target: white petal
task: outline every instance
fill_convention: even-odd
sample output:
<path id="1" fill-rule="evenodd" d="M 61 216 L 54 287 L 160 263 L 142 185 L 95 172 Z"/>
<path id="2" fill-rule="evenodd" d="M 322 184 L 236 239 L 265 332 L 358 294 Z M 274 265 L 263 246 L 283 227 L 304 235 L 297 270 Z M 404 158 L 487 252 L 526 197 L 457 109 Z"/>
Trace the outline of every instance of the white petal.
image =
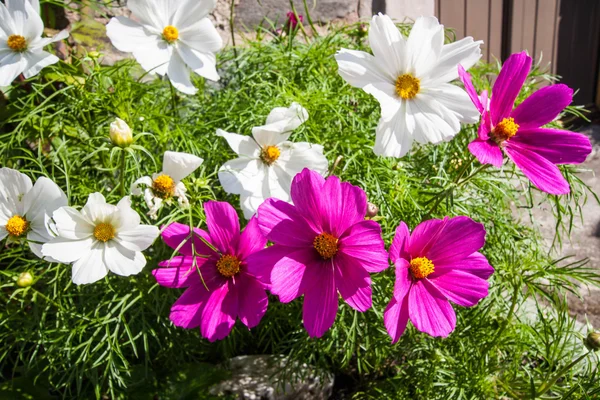
<path id="1" fill-rule="evenodd" d="M 9 11 L 4 4 L 0 2 L 0 30 L 3 31 L 5 38 L 12 34 L 16 34 L 17 30 L 15 24 L 11 15 Z"/>
<path id="2" fill-rule="evenodd" d="M 36 75 L 44 68 L 50 65 L 57 63 L 60 60 L 54 55 L 44 51 L 40 51 L 36 52 L 24 52 L 24 59 L 26 63 L 24 73 L 25 78 L 30 78 Z"/>
<path id="3" fill-rule="evenodd" d="M 11 52 L 0 61 L 0 87 L 5 86 L 9 86 L 17 77 L 20 74 L 24 71 L 27 64 L 26 60 L 21 53 Z"/>
<path id="4" fill-rule="evenodd" d="M 410 58 L 410 64 L 408 70 L 421 80 L 437 63 L 444 43 L 444 30 L 435 17 L 418 17 L 411 30 L 407 43 L 407 52 Z"/>
<path id="5" fill-rule="evenodd" d="M 72 240 L 84 239 L 92 236 L 95 226 L 86 216 L 75 209 L 71 207 L 62 207 L 53 212 L 53 219 L 56 225 L 56 229 L 60 237 Z"/>
<path id="6" fill-rule="evenodd" d="M 175 182 L 179 182 L 197 169 L 202 163 L 204 159 L 191 154 L 178 152 L 166 151 L 163 158 L 163 172 L 171 177 Z"/>
<path id="7" fill-rule="evenodd" d="M 31 4 L 33 8 L 37 13 L 41 15 L 41 12 L 39 0 L 28 0 Z"/>
<path id="8" fill-rule="evenodd" d="M 49 178 L 45 177 L 40 177 L 36 182 L 32 189 L 24 195 L 23 199 L 24 209 L 23 209 L 28 221 L 35 221 L 40 220 L 43 222 L 46 216 L 51 216 L 56 209 L 67 205 L 67 197 L 61 188 Z"/>
<path id="9" fill-rule="evenodd" d="M 204 77 L 213 81 L 218 81 L 220 78 L 216 69 L 216 58 L 214 54 L 201 52 L 190 47 L 183 43 L 178 43 L 177 50 L 181 58 L 189 68 L 199 75 Z"/>
<path id="10" fill-rule="evenodd" d="M 478 122 L 480 118 L 480 114 L 469 97 L 465 90 L 455 85 L 446 83 L 447 84 L 440 84 L 438 87 L 430 89 L 426 92 L 456 115 L 460 122 L 470 124 Z"/>
<path id="11" fill-rule="evenodd" d="M 157 214 L 163 204 L 163 200 L 161 198 L 157 197 L 153 197 L 149 202 L 147 197 L 146 197 L 148 208 L 149 206 L 149 212 L 146 214 L 152 219 L 157 219 Z"/>
<path id="12" fill-rule="evenodd" d="M 391 80 L 395 82 L 398 76 L 407 71 L 408 66 L 406 52 L 406 43 L 400 32 L 389 16 L 380 14 L 373 16 L 369 31 L 369 42 L 372 50 L 380 67 L 380 71 L 384 72 L 387 77 L 387 81 Z"/>
<path id="13" fill-rule="evenodd" d="M 141 185 L 152 186 L 153 182 L 151 177 L 147 176 L 143 176 L 145 177 L 140 178 L 134 182 L 131 186 L 130 190 L 132 195 L 137 196 L 141 195 L 142 194 L 142 190 L 139 186 Z"/>
<path id="14" fill-rule="evenodd" d="M 129 276 L 138 274 L 146 264 L 146 260 L 141 252 L 132 251 L 125 248 L 115 241 L 110 241 L 105 243 L 104 259 L 104 263 L 111 272 L 121 276 Z"/>
<path id="15" fill-rule="evenodd" d="M 112 18 L 106 27 L 106 33 L 113 45 L 119 50 L 125 52 L 133 52 L 142 48 L 153 48 L 158 46 L 159 38 L 157 35 L 151 33 L 141 24 L 128 18 L 121 16 Z"/>
<path id="16" fill-rule="evenodd" d="M 96 241 L 91 237 L 79 240 L 72 240 L 61 237 L 57 237 L 48 242 L 43 244 L 41 252 L 44 257 L 49 257 L 62 263 L 71 263 L 86 257 L 93 247 Z"/>
<path id="17" fill-rule="evenodd" d="M 180 35 L 180 40 L 181 42 L 197 51 L 204 53 L 214 53 L 220 50 L 223 46 L 223 42 L 221 37 L 216 29 L 208 18 L 199 20 L 189 27 L 179 31 Z"/>
<path id="18" fill-rule="evenodd" d="M 0 228 L 0 242 L 5 239 L 8 235 L 8 233 L 4 225 L 1 225 Z"/>
<path id="19" fill-rule="evenodd" d="M 96 242 L 86 254 L 73 264 L 72 269 L 72 282 L 79 285 L 82 284 L 86 284 L 93 283 L 105 277 L 108 273 L 108 269 L 104 261 L 104 243 L 100 242 Z"/>
<path id="20" fill-rule="evenodd" d="M 376 132 L 376 138 L 375 145 L 373 150 L 375 154 L 381 156 L 401 158 L 409 152 L 412 146 L 413 139 L 411 134 L 408 130 L 406 124 L 406 100 L 402 108 L 392 118 L 388 119 L 381 118 L 378 124 Z"/>
<path id="21" fill-rule="evenodd" d="M 250 190 L 254 191 L 256 187 L 261 187 L 261 182 L 264 177 L 264 174 L 260 167 L 261 163 L 263 165 L 265 164 L 260 160 L 243 157 L 228 161 L 219 169 L 218 176 L 222 187 L 227 193 L 236 194 L 240 194 L 245 190 Z"/>
<path id="22" fill-rule="evenodd" d="M 280 166 L 283 170 L 293 178 L 297 174 L 301 172 L 305 168 L 309 168 L 323 175 L 328 171 L 328 162 L 326 158 L 323 154 L 323 146 L 304 142 L 295 143 L 287 142 L 281 146 L 282 150 L 279 158 L 274 165 Z"/>
<path id="23" fill-rule="evenodd" d="M 166 0 L 155 0 L 151 1 L 145 0 L 130 0 L 127 2 L 127 6 L 132 12 L 136 18 L 160 32 L 170 23 L 169 5 L 170 1 Z"/>
<path id="24" fill-rule="evenodd" d="M 181 57 L 178 51 L 174 51 L 168 66 L 167 74 L 173 87 L 185 94 L 192 95 L 196 94 L 198 90 L 191 81 L 190 76 L 190 70 Z"/>
<path id="25" fill-rule="evenodd" d="M 294 101 L 289 108 L 281 107 L 275 107 L 269 114 L 265 125 L 259 127 L 255 127 L 256 130 L 265 130 L 275 132 L 280 132 L 282 133 L 291 131 L 297 128 L 308 120 L 308 113 L 306 109 Z"/>
<path id="26" fill-rule="evenodd" d="M 158 228 L 156 226 L 148 225 L 140 225 L 132 229 L 125 231 L 119 231 L 115 239 L 124 247 L 133 251 L 143 251 L 150 247 L 160 233 Z"/>
<path id="27" fill-rule="evenodd" d="M 175 11 L 172 16 L 171 23 L 175 26 L 180 27 L 180 31 L 188 31 L 192 29 L 197 29 L 197 21 L 210 21 L 206 18 L 211 11 L 216 7 L 216 0 L 184 0 L 181 2 L 173 2 L 176 7 Z"/>
<path id="28" fill-rule="evenodd" d="M 291 134 L 291 131 L 283 132 L 276 130 L 272 130 L 268 129 L 268 126 L 262 126 L 258 127 L 254 127 L 252 130 L 252 133 L 255 140 L 261 148 L 269 146 L 277 145 L 288 140 Z"/>
<path id="29" fill-rule="evenodd" d="M 413 138 L 418 142 L 422 144 L 429 143 L 437 144 L 443 141 L 447 141 L 453 138 L 460 130 L 460 123 L 454 114 L 440 103 L 436 101 L 431 97 L 420 94 L 411 101 L 407 103 L 407 112 L 412 114 L 415 120 L 415 128 L 413 134 Z"/>
<path id="30" fill-rule="evenodd" d="M 0 195 L 5 205 L 12 213 L 16 213 L 22 216 L 24 215 L 24 206 L 23 199 L 24 195 L 32 189 L 32 184 L 31 180 L 28 176 L 13 169 L 8 168 L 0 168 Z"/>
<path id="31" fill-rule="evenodd" d="M 268 186 L 268 190 L 263 193 L 268 195 L 269 197 L 273 197 L 285 201 L 290 201 L 290 194 L 291 184 L 293 177 L 279 165 L 276 163 L 266 168 L 265 176 L 266 182 Z M 268 197 L 262 196 L 266 199 Z"/>
<path id="32" fill-rule="evenodd" d="M 117 232 L 125 231 L 127 230 L 134 229 L 139 225 L 141 220 L 139 215 L 136 211 L 131 208 L 131 200 L 129 196 L 126 196 L 121 199 L 117 205 L 118 210 L 118 219 L 113 219 L 114 223 L 113 226 Z"/>
<path id="33" fill-rule="evenodd" d="M 218 129 L 215 135 L 225 138 L 227 142 L 231 148 L 236 154 L 251 157 L 259 157 L 260 153 L 260 149 L 256 142 L 249 136 L 241 135 L 234 133 L 230 133 L 220 129 Z"/>
<path id="34" fill-rule="evenodd" d="M 29 47 L 36 50 L 41 50 L 47 45 L 56 42 L 60 41 L 69 37 L 69 30 L 63 30 L 59 32 L 59 33 L 52 37 L 48 37 L 44 38 L 40 37 L 31 42 Z"/>
<path id="35" fill-rule="evenodd" d="M 14 6 L 15 3 L 20 3 L 19 10 L 22 6 L 25 14 L 25 19 L 23 22 L 23 35 L 28 41 L 32 41 L 32 40 L 41 36 L 43 32 L 44 26 L 43 22 L 37 9 L 32 6 L 32 4 L 27 1 L 19 0 L 9 0 L 9 9 Z M 15 21 L 17 24 L 19 22 Z"/>
<path id="36" fill-rule="evenodd" d="M 443 46 L 441 52 L 437 65 L 433 68 L 428 79 L 432 81 L 432 84 L 449 82 L 458 78 L 458 64 L 462 65 L 466 70 L 473 66 L 481 57 L 481 51 L 480 47 L 483 41 L 474 41 L 472 37 L 467 37 L 460 40 Z"/>
<path id="37" fill-rule="evenodd" d="M 253 195 L 249 193 L 244 194 L 240 195 L 240 206 L 243 212 L 244 216 L 247 220 L 250 220 L 257 210 L 260 205 L 264 202 L 265 198 L 260 193 L 257 195 Z"/>

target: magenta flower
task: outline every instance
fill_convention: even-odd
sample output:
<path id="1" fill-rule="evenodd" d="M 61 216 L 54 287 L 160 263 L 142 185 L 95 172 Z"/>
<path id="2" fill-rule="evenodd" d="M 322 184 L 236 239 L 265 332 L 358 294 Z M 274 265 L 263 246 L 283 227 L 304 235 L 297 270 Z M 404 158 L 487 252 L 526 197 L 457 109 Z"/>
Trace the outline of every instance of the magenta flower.
<path id="1" fill-rule="evenodd" d="M 302 23 L 303 21 L 303 17 L 302 15 L 298 15 L 298 19 L 297 20 L 295 13 L 291 11 L 287 13 L 287 20 L 286 27 L 294 29 L 297 27 L 298 23 Z"/>
<path id="2" fill-rule="evenodd" d="M 556 164 L 578 164 L 583 162 L 592 150 L 590 140 L 582 134 L 564 130 L 544 128 L 542 126 L 551 122 L 571 103 L 573 91 L 565 85 L 558 84 L 545 87 L 534 93 L 513 110 L 514 103 L 531 68 L 532 60 L 524 51 L 510 56 L 503 66 L 492 90 L 491 100 L 488 107 L 487 93 L 477 96 L 469 74 L 459 65 L 459 74 L 471 99 L 482 115 L 481 124 L 478 131 L 478 138 L 469 144 L 469 151 L 483 164 L 491 164 L 499 168 L 503 162 L 502 148 L 507 155 L 536 187 L 545 192 L 558 195 L 569 193 L 571 189 Z"/>
<path id="3" fill-rule="evenodd" d="M 194 229 L 194 249 L 196 257 L 192 254 L 192 240 L 188 238 L 190 231 L 188 226 L 173 222 L 161 233 L 165 243 L 174 249 L 179 248 L 183 241 L 187 242 L 178 250 L 182 255 L 159 263 L 162 268 L 153 270 L 153 274 L 160 285 L 172 288 L 187 288 L 171 309 L 170 318 L 174 325 L 186 328 L 200 327 L 201 334 L 211 342 L 225 338 L 231 332 L 237 317 L 249 328 L 257 326 L 266 311 L 268 304 L 265 285 L 248 272 L 246 260 L 253 253 L 264 248 L 267 243 L 259 228 L 256 218 L 252 218 L 241 234 L 238 217 L 233 207 L 225 202 L 210 201 L 204 204 L 208 233 L 201 229 Z M 205 244 L 200 237 L 217 249 L 218 253 Z M 196 266 L 192 265 L 195 257 Z"/>
<path id="4" fill-rule="evenodd" d="M 423 222 L 416 227 L 411 235 L 406 224 L 401 221 L 390 249 L 390 257 L 396 268 L 396 280 L 393 296 L 384 313 L 384 324 L 394 344 L 405 331 L 409 318 L 417 330 L 433 336 L 447 337 L 454 329 L 456 324 L 456 316 L 450 301 L 461 306 L 470 307 L 488 295 L 488 279 L 494 271 L 484 256 L 477 251 L 485 244 L 485 228 L 464 215 L 452 218 L 446 217 L 442 220 L 434 219 Z"/>
<path id="5" fill-rule="evenodd" d="M 367 209 L 367 199 L 363 190 L 348 183 L 342 183 L 335 175 L 325 179 L 316 172 L 305 169 L 294 177 L 291 187 L 291 195 L 294 205 L 272 198 L 266 200 L 258 209 L 258 224 L 265 235 L 274 245 L 248 258 L 249 270 L 271 285 L 270 291 L 279 297 L 281 302 L 286 303 L 304 295 L 303 314 L 304 326 L 311 337 L 320 337 L 333 325 L 338 309 L 338 293 L 354 309 L 363 312 L 372 306 L 372 298 L 370 272 L 380 272 L 389 266 L 379 224 L 371 220 L 365 220 Z"/>

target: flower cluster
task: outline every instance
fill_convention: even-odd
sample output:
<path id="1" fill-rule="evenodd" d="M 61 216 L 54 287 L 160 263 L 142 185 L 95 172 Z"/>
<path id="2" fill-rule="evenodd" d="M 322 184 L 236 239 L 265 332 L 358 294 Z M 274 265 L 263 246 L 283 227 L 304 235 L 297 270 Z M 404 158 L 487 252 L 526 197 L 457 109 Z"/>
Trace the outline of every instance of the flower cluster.
<path id="1" fill-rule="evenodd" d="M 210 342 L 227 337 L 238 319 L 249 329 L 258 325 L 268 309 L 268 291 L 284 304 L 303 297 L 303 324 L 310 337 L 321 337 L 334 325 L 340 298 L 355 311 L 365 312 L 373 306 L 371 274 L 382 273 L 393 263 L 396 284 L 382 319 L 394 344 L 406 330 L 409 319 L 415 328 L 432 336 L 448 336 L 457 326 L 453 304 L 471 308 L 488 295 L 489 279 L 495 271 L 483 254 L 486 232 L 484 226 L 465 215 L 424 220 L 411 231 L 398 215 L 396 235 L 387 251 L 375 205 L 368 203 L 364 189 L 333 176 L 322 145 L 290 140 L 296 130 L 307 129 L 308 111 L 295 101 L 288 107 L 273 108 L 264 125 L 253 128 L 250 136 L 217 130 L 237 156 L 218 168 L 218 179 L 225 192 L 239 196 L 240 206 L 248 223 L 242 231 L 236 210 L 229 203 L 210 200 L 203 204 L 207 230 L 178 223 L 177 210 L 164 219 L 162 232 L 154 225 L 144 224 L 126 192 L 125 153 L 135 147 L 132 128 L 119 117 L 110 126 L 110 138 L 116 151 L 122 151 L 121 198 L 116 205 L 109 204 L 101 193 L 91 193 L 82 209 L 70 206 L 64 191 L 48 177 L 40 177 L 33 185 L 29 176 L 10 168 L 0 168 L 0 240 L 7 238 L 7 244 L 27 244 L 35 255 L 49 262 L 72 264 L 72 282 L 85 285 L 104 279 L 110 271 L 119 276 L 138 275 L 147 263 L 144 254 L 158 237 L 180 254 L 160 263 L 151 273 L 161 286 L 186 290 L 171 308 L 170 319 L 177 327 L 198 328 Z M 419 17 L 406 39 L 388 16 L 379 14 L 372 19 L 368 35 L 372 53 L 342 49 L 335 55 L 341 78 L 375 97 L 382 107 L 373 150 L 377 156 L 404 157 L 414 144 L 449 142 L 461 129 L 461 123 L 479 123 L 478 135 L 467 148 L 480 163 L 503 166 L 503 151 L 538 189 L 557 196 L 571 191 L 557 164 L 581 164 L 591 152 L 590 140 L 578 133 L 546 127 L 571 103 L 573 91 L 565 85 L 551 85 L 532 94 L 515 108 L 515 102 L 530 71 L 532 60 L 525 52 L 508 57 L 490 93 L 478 95 L 466 70 L 479 60 L 481 42 L 470 37 L 444 45 L 444 27 L 433 17 Z M 174 88 L 193 96 L 197 91 L 190 78 L 190 69 L 205 78 L 218 81 L 215 53 L 223 44 L 207 15 L 215 5 L 215 0 L 187 1 L 128 0 L 134 18 L 116 17 L 107 25 L 107 34 L 117 49 L 131 53 L 147 72 L 167 76 Z M 66 37 L 64 31 L 53 38 L 41 39 L 43 27 L 36 2 L 9 0 L 0 5 L 0 86 L 10 84 L 21 72 L 27 79 L 59 59 L 43 50 L 43 46 Z M 151 220 L 157 219 L 162 208 L 175 204 L 184 209 L 197 204 L 183 181 L 202 165 L 203 159 L 193 154 L 165 151 L 161 171 L 137 179 L 128 186 L 131 196 L 143 196 Z M 295 29 L 303 21 L 288 13 L 288 29 Z M 22 288 L 35 284 L 31 274 L 18 278 Z M 465 89 L 452 83 L 460 77 Z"/>

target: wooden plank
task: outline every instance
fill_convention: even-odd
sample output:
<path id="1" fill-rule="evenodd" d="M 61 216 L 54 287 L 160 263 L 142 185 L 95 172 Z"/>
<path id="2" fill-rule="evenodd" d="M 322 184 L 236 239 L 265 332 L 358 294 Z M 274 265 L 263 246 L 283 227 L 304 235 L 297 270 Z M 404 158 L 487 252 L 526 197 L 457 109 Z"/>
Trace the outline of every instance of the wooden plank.
<path id="1" fill-rule="evenodd" d="M 552 71 L 553 65 L 551 64 L 554 51 L 555 40 L 555 30 L 558 29 L 556 22 L 557 6 L 558 0 L 538 0 L 538 6 L 536 23 L 535 40 L 534 46 L 535 50 L 535 56 L 537 61 L 541 61 L 541 67 L 546 68 L 549 64 L 549 70 Z"/>
<path id="2" fill-rule="evenodd" d="M 455 30 L 457 40 L 465 37 L 465 28 L 466 0 L 441 0 L 439 6 L 440 17 L 439 15 L 440 22 L 444 24 L 446 28 L 451 28 Z"/>
<path id="3" fill-rule="evenodd" d="M 487 41 L 488 45 L 488 62 L 494 62 L 496 59 L 501 61 L 502 51 L 502 33 L 503 11 L 503 0 L 488 0 L 489 8 L 489 29 Z"/>
<path id="4" fill-rule="evenodd" d="M 489 61 L 489 57 L 488 38 L 490 13 L 488 1 L 476 0 L 466 0 L 466 29 L 465 36 L 471 36 L 476 40 L 483 40 L 484 42 L 482 49 L 482 60 Z"/>
<path id="5" fill-rule="evenodd" d="M 536 11 L 538 0 L 514 0 L 513 6 L 512 21 L 511 43 L 510 45 L 511 53 L 522 52 L 520 51 L 526 50 L 530 55 L 535 56 L 534 52 L 536 19 Z"/>

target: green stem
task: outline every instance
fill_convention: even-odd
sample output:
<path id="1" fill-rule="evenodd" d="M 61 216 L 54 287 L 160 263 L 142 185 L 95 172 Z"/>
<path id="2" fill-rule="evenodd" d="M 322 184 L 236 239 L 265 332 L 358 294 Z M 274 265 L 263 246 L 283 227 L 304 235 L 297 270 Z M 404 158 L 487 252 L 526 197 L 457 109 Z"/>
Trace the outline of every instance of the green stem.
<path id="1" fill-rule="evenodd" d="M 481 354 L 485 354 L 488 352 L 501 336 L 507 327 L 511 320 L 515 312 L 518 299 L 519 292 L 520 286 L 515 284 L 512 295 L 511 301 L 511 305 L 509 311 L 505 320 L 501 327 L 499 328 L 494 337 L 486 346 Z"/>
<path id="2" fill-rule="evenodd" d="M 307 19 L 308 22 L 311 28 L 312 32 L 314 36 L 319 37 L 319 34 L 315 27 L 308 8 L 306 0 L 303 0 L 303 3 Z"/>
<path id="3" fill-rule="evenodd" d="M 120 191 L 121 197 L 124 197 L 126 193 L 125 186 L 126 164 L 126 152 L 125 150 L 121 150 L 122 155 L 121 153 L 120 172 Z"/>
<path id="4" fill-rule="evenodd" d="M 566 373 L 574 366 L 589 355 L 593 351 L 591 350 L 586 353 L 582 355 L 557 372 L 553 378 L 549 381 L 541 386 L 539 390 L 536 394 L 536 397 L 540 397 L 549 390 L 550 390 L 555 383 L 559 379 Z"/>
<path id="5" fill-rule="evenodd" d="M 239 74 L 240 69 L 238 61 L 238 54 L 236 46 L 235 35 L 234 30 L 235 4 L 235 0 L 231 0 L 230 7 L 230 12 L 229 25 L 232 42 L 232 48 L 234 53 L 236 68 L 236 73 L 238 76 L 238 80 L 240 79 Z"/>

